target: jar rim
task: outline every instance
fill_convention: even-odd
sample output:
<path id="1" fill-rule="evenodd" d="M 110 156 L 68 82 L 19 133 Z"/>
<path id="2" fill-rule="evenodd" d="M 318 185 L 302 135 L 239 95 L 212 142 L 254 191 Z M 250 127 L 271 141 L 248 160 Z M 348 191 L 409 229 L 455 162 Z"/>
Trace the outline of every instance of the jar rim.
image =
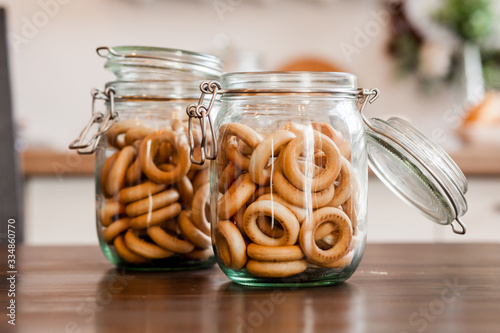
<path id="1" fill-rule="evenodd" d="M 334 88 L 340 90 L 353 91 L 357 90 L 357 79 L 356 75 L 350 73 L 338 72 L 287 71 L 264 71 L 260 72 L 235 72 L 222 74 L 221 79 L 221 85 L 223 90 L 254 89 L 287 89 L 291 90 L 298 89 L 330 89 Z"/>

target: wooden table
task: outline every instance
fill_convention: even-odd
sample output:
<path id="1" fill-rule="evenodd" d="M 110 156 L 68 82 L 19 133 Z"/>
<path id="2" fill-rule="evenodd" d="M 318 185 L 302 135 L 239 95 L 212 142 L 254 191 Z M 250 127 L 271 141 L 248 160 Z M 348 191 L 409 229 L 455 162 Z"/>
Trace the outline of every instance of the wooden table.
<path id="1" fill-rule="evenodd" d="M 362 264 L 352 278 L 344 284 L 328 287 L 284 289 L 261 289 L 242 287 L 229 282 L 217 267 L 202 271 L 169 273 L 151 273 L 121 272 L 111 266 L 96 247 L 18 247 L 17 315 L 16 319 L 18 332 L 278 332 L 477 332 L 500 332 L 500 244 L 421 244 L 417 245 L 368 245 Z M 2 300 L 6 298 L 6 278 L 1 276 Z M 3 314 L 0 326 L 0 332 L 10 332 Z"/>

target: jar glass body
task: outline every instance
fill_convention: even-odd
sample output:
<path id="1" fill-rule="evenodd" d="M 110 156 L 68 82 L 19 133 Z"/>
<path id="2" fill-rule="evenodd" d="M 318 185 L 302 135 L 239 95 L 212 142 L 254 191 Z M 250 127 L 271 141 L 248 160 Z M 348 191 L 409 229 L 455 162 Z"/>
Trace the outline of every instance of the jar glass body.
<path id="1" fill-rule="evenodd" d="M 219 150 L 217 158 L 211 167 L 212 238 L 217 261 L 224 273 L 234 282 L 254 286 L 300 286 L 332 284 L 344 281 L 354 273 L 363 255 L 366 237 L 367 183 L 367 158 L 364 125 L 356 105 L 356 95 L 321 93 L 325 87 L 356 91 L 356 79 L 353 75 L 333 73 L 241 73 L 223 75 L 221 83 L 225 91 L 215 126 Z"/>
<path id="2" fill-rule="evenodd" d="M 173 50 L 164 50 L 137 48 L 147 56 L 177 56 L 172 60 L 111 57 L 105 66 L 114 72 L 119 80 L 107 84 L 105 88 L 112 88 L 114 95 L 106 101 L 107 114 L 117 114 L 116 120 L 100 139 L 96 153 L 95 181 L 96 185 L 96 212 L 97 228 L 100 245 L 106 257 L 117 266 L 139 270 L 183 270 L 209 267 L 215 263 L 210 238 L 210 225 L 206 216 L 209 205 L 209 165 L 197 166 L 190 162 L 186 105 L 198 102 L 199 83 L 205 79 L 219 79 L 212 73 L 218 69 L 211 67 L 206 71 L 190 67 L 190 63 L 183 65 L 182 70 L 176 68 L 183 54 Z M 195 127 L 194 157 L 199 156 L 201 139 L 199 128 Z M 113 52 L 136 54 L 128 48 L 117 48 Z M 172 79 L 165 79 L 171 71 Z"/>

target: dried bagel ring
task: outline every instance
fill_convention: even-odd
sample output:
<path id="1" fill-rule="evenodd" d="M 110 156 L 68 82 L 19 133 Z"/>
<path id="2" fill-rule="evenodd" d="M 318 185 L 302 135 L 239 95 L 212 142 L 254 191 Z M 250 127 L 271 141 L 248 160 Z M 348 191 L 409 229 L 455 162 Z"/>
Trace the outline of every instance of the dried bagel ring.
<path id="1" fill-rule="evenodd" d="M 324 223 L 319 226 L 316 230 L 314 237 L 315 241 L 319 248 L 325 250 L 329 249 L 335 245 L 339 239 L 339 234 L 337 226 L 331 222 L 327 222 L 329 223 Z"/>
<path id="2" fill-rule="evenodd" d="M 179 215 L 182 209 L 180 203 L 174 203 L 165 207 L 130 219 L 130 226 L 135 229 L 144 229 L 148 227 L 161 224 L 163 222 Z"/>
<path id="3" fill-rule="evenodd" d="M 136 149 L 132 146 L 125 146 L 119 153 L 117 157 L 115 162 L 109 172 L 106 181 L 106 193 L 107 193 L 113 196 L 119 192 L 123 188 L 125 184 L 125 176 L 126 172 L 129 167 L 133 162 L 136 157 Z"/>
<path id="4" fill-rule="evenodd" d="M 328 137 L 314 130 L 313 141 L 314 148 L 322 150 L 325 154 L 325 167 L 321 173 L 312 179 L 308 175 L 304 175 L 301 171 L 298 161 L 300 155 L 304 152 L 304 148 L 308 143 L 308 136 L 300 136 L 292 140 L 286 147 L 283 152 L 283 156 L 282 165 L 283 173 L 292 185 L 301 190 L 308 190 L 313 192 L 317 192 L 328 188 L 336 179 L 340 171 L 341 166 L 340 159 L 341 155 L 335 143 Z"/>
<path id="5" fill-rule="evenodd" d="M 140 160 L 138 157 L 128 168 L 125 175 L 125 180 L 126 184 L 130 186 L 134 186 L 140 183 L 142 178 L 142 170 Z"/>
<path id="6" fill-rule="evenodd" d="M 239 141 L 237 147 L 240 152 L 244 155 L 252 155 L 253 149 L 247 145 L 247 144 L 242 141 Z"/>
<path id="7" fill-rule="evenodd" d="M 182 177 L 181 180 L 176 183 L 176 186 L 181 198 L 182 203 L 184 206 L 191 207 L 193 201 L 194 195 L 194 190 L 193 185 L 189 179 L 186 174 L 186 176 Z"/>
<path id="8" fill-rule="evenodd" d="M 279 261 L 290 261 L 299 260 L 304 258 L 304 254 L 299 245 L 285 246 L 267 246 L 250 243 L 247 248 L 247 253 L 249 257 L 255 260 L 264 261 L 270 261 L 274 262 Z"/>
<path id="9" fill-rule="evenodd" d="M 221 193 L 225 193 L 231 186 L 235 179 L 236 179 L 241 175 L 241 171 L 238 167 L 237 168 L 233 162 L 229 162 L 225 168 L 224 169 L 220 177 L 219 178 L 219 192 Z"/>
<path id="10" fill-rule="evenodd" d="M 213 256 L 213 248 L 211 247 L 203 249 L 199 248 L 196 248 L 192 251 L 188 253 L 184 254 L 184 256 L 192 259 L 199 260 L 206 260 L 212 256 Z"/>
<path id="11" fill-rule="evenodd" d="M 185 254 L 190 252 L 194 250 L 195 245 L 188 241 L 180 239 L 177 237 L 167 232 L 159 226 L 154 226 L 149 228 L 148 228 L 147 232 L 151 239 L 159 246 L 169 251 Z"/>
<path id="12" fill-rule="evenodd" d="M 184 236 L 195 245 L 200 248 L 207 248 L 211 246 L 211 240 L 209 236 L 196 227 L 193 223 L 191 219 L 191 212 L 183 210 L 180 214 L 178 218 L 178 222 Z"/>
<path id="13" fill-rule="evenodd" d="M 224 220 L 228 219 L 236 213 L 249 199 L 256 190 L 256 184 L 252 182 L 250 177 L 248 173 L 241 175 L 231 186 L 225 194 L 221 197 L 217 203 L 217 212 L 219 219 Z"/>
<path id="14" fill-rule="evenodd" d="M 141 239 L 136 235 L 137 231 L 130 229 L 126 233 L 124 239 L 126 246 L 133 252 L 137 254 L 146 258 L 153 259 L 161 259 L 169 257 L 175 254 L 174 252 L 166 250 L 154 244 L 148 242 Z"/>
<path id="15" fill-rule="evenodd" d="M 337 226 L 332 222 L 327 222 L 318 226 L 315 232 L 314 237 L 315 241 L 316 241 L 320 240 L 338 230 Z"/>
<path id="16" fill-rule="evenodd" d="M 200 230 L 206 234 L 210 234 L 210 183 L 207 183 L 197 190 L 195 194 L 193 199 L 192 210 L 192 221 Z"/>
<path id="17" fill-rule="evenodd" d="M 246 237 L 246 233 L 243 227 L 243 219 L 244 213 L 247 207 L 246 203 L 245 205 L 243 205 L 232 218 L 232 219 L 242 235 Z"/>
<path id="18" fill-rule="evenodd" d="M 338 147 L 341 154 L 344 158 L 349 159 L 351 154 L 350 144 L 345 140 L 340 132 L 336 130 L 330 125 L 324 122 L 313 122 L 311 124 L 314 129 L 329 137 L 336 145 Z"/>
<path id="19" fill-rule="evenodd" d="M 121 215 L 125 214 L 125 206 L 119 202 L 118 202 L 113 199 L 110 199 L 105 201 L 103 206 L 100 211 L 99 214 L 100 221 L 102 226 L 108 226 L 113 220 L 113 218 L 115 218 Z"/>
<path id="20" fill-rule="evenodd" d="M 126 231 L 129 227 L 129 219 L 127 218 L 122 218 L 110 224 L 107 228 L 103 230 L 102 235 L 106 243 L 110 243 L 119 235 Z"/>
<path id="21" fill-rule="evenodd" d="M 334 233 L 336 232 L 329 234 L 318 240 L 316 240 L 316 245 L 317 243 L 318 247 L 324 250 L 330 249 L 331 247 L 335 245 L 338 240 L 338 233 Z"/>
<path id="22" fill-rule="evenodd" d="M 357 235 L 358 233 L 358 219 L 356 207 L 355 202 L 352 196 L 351 194 L 351 196 L 342 206 L 343 211 L 344 211 L 349 218 L 351 222 L 353 230 L 353 235 Z"/>
<path id="23" fill-rule="evenodd" d="M 354 251 L 352 250 L 345 255 L 341 258 L 331 263 L 325 263 L 327 264 L 322 263 L 314 262 L 316 261 L 309 260 L 310 263 L 314 265 L 318 268 L 336 268 L 340 269 L 350 265 L 354 257 Z"/>
<path id="24" fill-rule="evenodd" d="M 168 142 L 162 142 L 159 146 L 157 153 L 153 160 L 155 164 L 160 165 L 164 163 L 168 163 L 175 159 L 177 156 L 172 145 Z M 171 171 L 169 170 L 162 170 L 165 171 Z"/>
<path id="25" fill-rule="evenodd" d="M 118 122 L 112 125 L 106 133 L 107 140 L 109 145 L 116 147 L 120 149 L 126 145 L 124 138 L 120 139 L 120 135 L 125 134 L 129 130 L 141 126 L 141 122 L 137 120 L 129 119 L 131 120 L 126 120 Z"/>
<path id="26" fill-rule="evenodd" d="M 299 123 L 293 122 L 288 122 L 282 126 L 281 127 L 282 130 L 287 130 L 292 132 L 297 136 L 303 135 L 307 130 L 307 126 Z"/>
<path id="27" fill-rule="evenodd" d="M 247 260 L 246 249 L 246 245 L 243 237 L 237 227 L 231 222 L 227 220 L 222 220 L 217 223 L 215 227 L 215 242 L 221 258 L 225 266 L 231 269 L 236 270 L 243 268 Z"/>
<path id="28" fill-rule="evenodd" d="M 314 157 L 314 165 L 318 167 L 320 169 L 319 171 L 325 167 L 326 160 L 325 155 L 322 151 L 318 151 L 320 152 L 316 152 L 313 157 Z M 316 176 L 316 174 L 313 174 L 313 176 Z M 304 172 L 303 169 L 302 171 Z"/>
<path id="29" fill-rule="evenodd" d="M 139 157 L 141 161 L 141 166 L 144 173 L 149 179 L 157 183 L 172 184 L 177 182 L 189 172 L 191 164 L 190 160 L 189 147 L 185 136 L 177 134 L 172 131 L 164 131 L 162 132 L 157 132 L 145 138 L 142 142 Z M 160 170 L 153 160 L 158 150 L 161 143 L 168 142 L 174 147 L 178 156 L 178 162 L 173 170 L 167 172 Z"/>
<path id="30" fill-rule="evenodd" d="M 307 257 L 320 264 L 328 264 L 337 260 L 346 255 L 349 250 L 352 238 L 352 230 L 351 223 L 347 215 L 338 208 L 328 207 L 324 207 L 314 211 L 302 224 L 299 239 L 301 247 Z M 336 226 L 339 233 L 339 238 L 336 244 L 331 248 L 327 250 L 323 250 L 318 247 L 315 241 L 315 232 L 320 225 L 329 222 L 333 222 Z"/>
<path id="31" fill-rule="evenodd" d="M 227 139 L 224 148 L 228 158 L 231 161 L 236 165 L 243 170 L 248 170 L 251 155 L 243 155 L 238 149 L 238 145 L 237 140 L 231 137 Z"/>
<path id="32" fill-rule="evenodd" d="M 324 168 L 312 163 L 310 163 L 304 160 L 299 159 L 298 164 L 300 170 L 303 174 L 313 178 L 321 174 L 324 169 Z"/>
<path id="33" fill-rule="evenodd" d="M 249 199 L 246 204 L 249 205 L 254 202 L 257 201 L 258 198 L 266 194 L 272 193 L 271 192 L 271 186 L 259 186 Z"/>
<path id="34" fill-rule="evenodd" d="M 238 145 L 232 145 L 229 140 L 231 136 L 235 136 L 237 140 L 241 140 L 249 147 L 253 150 L 257 147 L 258 144 L 262 141 L 262 137 L 258 133 L 248 126 L 242 124 L 236 123 L 229 123 L 221 126 L 219 132 L 223 140 L 224 149 L 229 159 L 235 163 L 239 168 L 243 170 L 247 170 L 250 162 L 250 158 L 242 154 L 238 149 Z"/>
<path id="35" fill-rule="evenodd" d="M 197 172 L 192 182 L 193 187 L 195 191 L 196 191 L 205 184 L 210 182 L 210 172 L 209 168 L 207 168 Z"/>
<path id="36" fill-rule="evenodd" d="M 225 169 L 230 162 L 225 151 L 225 147 L 224 146 L 227 139 L 227 137 L 223 138 L 219 138 L 218 144 L 222 148 L 218 150 L 218 154 L 216 160 L 215 159 L 217 173 L 217 177 L 220 178 L 222 174 L 222 173 Z M 224 192 L 226 191 L 222 191 L 222 193 Z"/>
<path id="37" fill-rule="evenodd" d="M 280 262 L 271 262 L 265 261 L 249 260 L 246 266 L 247 271 L 255 276 L 272 278 L 287 277 L 302 273 L 307 269 L 307 265 L 306 261 L 302 259 L 303 260 L 299 260 Z"/>
<path id="38" fill-rule="evenodd" d="M 190 170 L 187 175 L 187 176 L 190 180 L 192 183 L 194 180 L 194 178 L 198 171 L 191 169 Z"/>
<path id="39" fill-rule="evenodd" d="M 307 210 L 303 208 L 299 207 L 296 206 L 288 202 L 276 194 L 273 195 L 269 193 L 270 194 L 265 194 L 257 198 L 256 202 L 264 200 L 274 201 L 284 205 L 285 206 L 294 214 L 299 222 L 300 224 L 306 218 L 307 214 Z"/>
<path id="40" fill-rule="evenodd" d="M 179 193 L 174 189 L 168 189 L 164 191 L 134 202 L 127 205 L 125 209 L 128 216 L 130 217 L 134 217 L 149 213 L 165 207 L 171 205 L 179 199 Z"/>
<path id="41" fill-rule="evenodd" d="M 100 180 L 101 186 L 101 190 L 104 196 L 107 197 L 111 197 L 113 194 L 108 193 L 106 183 L 107 185 L 107 180 L 109 173 L 115 162 L 118 156 L 119 152 L 119 150 L 112 155 L 108 158 L 105 161 L 102 168 L 101 175 L 101 182 Z"/>
<path id="42" fill-rule="evenodd" d="M 275 169 L 273 173 L 273 180 L 274 190 L 284 199 L 295 206 L 304 208 L 311 207 L 313 210 L 327 205 L 332 199 L 334 195 L 334 186 L 333 182 L 330 186 L 323 190 L 318 192 L 304 192 L 292 185 L 284 175 L 282 171 L 280 158 L 275 163 Z"/>
<path id="43" fill-rule="evenodd" d="M 129 145 L 133 144 L 135 141 L 144 139 L 146 137 L 154 133 L 155 129 L 143 126 L 138 126 L 128 129 L 125 133 L 125 137 L 124 139 L 126 144 Z"/>
<path id="44" fill-rule="evenodd" d="M 276 223 L 271 226 L 273 222 L 268 220 L 271 219 L 265 216 L 259 216 L 256 221 L 257 223 L 258 228 L 267 236 L 268 236 L 272 238 L 278 238 L 283 237 L 284 233 L 284 231 L 280 224 Z"/>
<path id="45" fill-rule="evenodd" d="M 337 207 L 343 204 L 347 201 L 351 195 L 352 188 L 352 179 L 351 181 L 352 170 L 351 165 L 348 160 L 341 156 L 342 165 L 340 173 L 337 179 L 339 185 L 335 189 L 333 200 L 327 205 L 333 207 Z"/>
<path id="46" fill-rule="evenodd" d="M 148 261 L 149 260 L 129 250 L 125 244 L 123 235 L 120 235 L 114 239 L 113 245 L 114 245 L 116 252 L 118 255 L 120 257 L 124 260 L 130 263 L 135 264 L 140 264 L 144 263 Z"/>
<path id="47" fill-rule="evenodd" d="M 125 204 L 146 198 L 151 195 L 153 195 L 162 191 L 168 186 L 164 184 L 158 184 L 149 181 L 135 186 L 129 187 L 123 189 L 119 191 L 118 198 L 119 202 Z"/>
<path id="48" fill-rule="evenodd" d="M 134 161 L 128 168 L 125 175 L 125 181 L 126 185 L 130 186 L 134 186 L 141 183 L 143 176 L 140 160 L 141 159 L 137 158 Z M 137 152 L 137 156 L 139 156 L 140 148 L 140 141 L 136 141 L 132 143 L 132 145 L 136 150 Z"/>
<path id="49" fill-rule="evenodd" d="M 268 136 L 256 147 L 251 156 L 248 170 L 252 179 L 255 183 L 263 186 L 268 185 L 271 177 L 272 169 L 273 165 L 268 167 L 269 159 L 277 156 L 280 149 L 297 136 L 290 131 L 278 130 Z"/>
<path id="50" fill-rule="evenodd" d="M 300 228 L 299 222 L 293 213 L 283 205 L 277 202 L 267 201 L 258 201 L 253 203 L 246 209 L 243 220 L 243 227 L 248 237 L 255 243 L 261 245 L 275 246 L 290 245 L 294 245 L 297 240 Z M 272 238 L 263 233 L 256 223 L 259 216 L 268 216 L 281 225 L 284 232 L 282 237 L 278 238 Z"/>
<path id="51" fill-rule="evenodd" d="M 354 251 L 351 250 L 351 251 L 341 258 L 340 259 L 328 264 L 319 264 L 323 267 L 328 268 L 343 268 L 351 264 L 352 261 L 354 257 Z"/>

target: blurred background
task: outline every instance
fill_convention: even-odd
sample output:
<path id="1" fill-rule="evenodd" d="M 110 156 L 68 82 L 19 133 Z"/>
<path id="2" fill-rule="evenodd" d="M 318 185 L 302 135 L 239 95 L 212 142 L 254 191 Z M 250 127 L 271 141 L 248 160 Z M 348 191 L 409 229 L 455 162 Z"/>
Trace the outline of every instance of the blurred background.
<path id="1" fill-rule="evenodd" d="M 1 57 L 8 59 L 2 80 L 3 85 L 10 83 L 10 90 L 1 95 L 5 102 L 1 109 L 3 170 L 2 191 L 3 209 L 19 209 L 24 231 L 24 242 L 33 245 L 58 244 L 96 244 L 93 172 L 93 158 L 68 152 L 67 147 L 88 120 L 91 106 L 90 88 L 102 88 L 114 76 L 102 68 L 105 61 L 94 52 L 97 46 L 140 45 L 176 48 L 210 53 L 222 57 L 226 64 L 225 71 L 281 70 L 315 70 L 352 72 L 358 76 L 360 87 L 381 89 L 381 98 L 367 110 L 369 117 L 387 118 L 395 115 L 407 119 L 444 147 L 463 169 L 470 182 L 468 195 L 469 212 L 464 219 L 468 225 L 467 236 L 453 235 L 451 228 L 434 225 L 398 199 L 374 177 L 370 179 L 369 202 L 369 242 L 435 242 L 439 241 L 488 242 L 500 240 L 500 97 L 496 89 L 500 89 L 500 2 L 485 0 L 409 0 L 405 1 L 341 0 L 288 1 L 275 0 L 11 0 L 0 2 L 5 11 L 7 49 Z M 9 139 L 7 125 L 15 129 L 14 139 Z M 8 155 L 15 143 L 17 161 Z M 7 182 L 19 190 L 17 197 Z M 15 183 L 16 170 L 21 182 Z"/>

